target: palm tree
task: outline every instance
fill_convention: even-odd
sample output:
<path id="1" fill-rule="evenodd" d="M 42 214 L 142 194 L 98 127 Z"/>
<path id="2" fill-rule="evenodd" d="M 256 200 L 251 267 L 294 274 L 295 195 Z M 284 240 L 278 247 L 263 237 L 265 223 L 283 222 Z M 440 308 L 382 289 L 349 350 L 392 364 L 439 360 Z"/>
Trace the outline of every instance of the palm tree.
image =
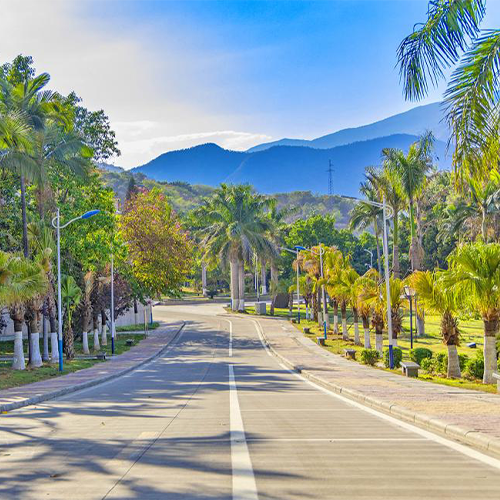
<path id="1" fill-rule="evenodd" d="M 23 347 L 23 327 L 25 320 L 25 314 L 28 302 L 35 299 L 45 293 L 47 288 L 47 281 L 45 272 L 39 264 L 20 256 L 7 254 L 0 251 L 0 303 L 9 307 L 12 320 L 13 318 L 15 332 L 13 368 L 23 370 L 25 367 L 25 363 Z"/>
<path id="2" fill-rule="evenodd" d="M 365 174 L 372 185 L 376 187 L 380 199 L 385 198 L 387 204 L 393 212 L 392 223 L 393 221 L 393 260 L 392 264 L 394 276 L 398 279 L 400 274 L 399 253 L 399 214 L 405 207 L 403 189 L 399 177 L 386 164 L 383 169 L 379 169 L 372 167 L 368 167 Z"/>
<path id="3" fill-rule="evenodd" d="M 485 0 L 433 1 L 429 3 L 427 22 L 415 25 L 414 31 L 401 42 L 398 51 L 398 61 L 405 97 L 412 100 L 422 99 L 428 92 L 429 81 L 435 86 L 444 76 L 443 70 L 461 61 L 452 74 L 445 96 L 447 119 L 453 134 L 453 140 L 449 142 L 455 146 L 454 163 L 461 179 L 466 179 L 471 176 L 484 179 L 490 169 L 496 169 L 500 119 L 498 106 L 500 30 L 480 31 L 480 24 L 485 14 Z M 477 160 L 487 155 L 495 161 L 488 164 Z"/>
<path id="4" fill-rule="evenodd" d="M 73 313 L 80 302 L 82 293 L 81 290 L 76 283 L 73 277 L 69 275 L 63 275 L 61 282 L 61 290 L 62 302 L 65 312 L 66 327 L 64 331 L 64 348 L 66 356 L 68 360 L 73 359 L 75 354 L 74 349 L 74 342 L 72 324 L 72 317 Z"/>
<path id="5" fill-rule="evenodd" d="M 463 297 L 467 297 L 473 307 L 481 313 L 484 326 L 484 368 L 483 383 L 493 383 L 493 373 L 497 368 L 496 337 L 499 331 L 500 319 L 500 244 L 496 243 L 486 244 L 478 240 L 478 242 L 462 245 L 456 248 L 449 260 L 451 272 L 449 281 Z"/>
<path id="6" fill-rule="evenodd" d="M 380 229 L 382 210 L 380 207 L 361 201 L 355 205 L 350 214 L 350 227 L 351 231 L 359 229 L 364 229 L 372 225 L 376 239 L 377 261 L 379 275 L 382 273 L 381 266 L 380 243 Z M 363 195 L 370 201 L 379 201 L 377 190 L 375 186 L 371 184 L 370 180 L 367 177 L 367 181 L 361 183 L 359 191 Z"/>
<path id="7" fill-rule="evenodd" d="M 266 215 L 271 203 L 266 197 L 252 193 L 251 187 L 247 185 L 239 185 L 233 186 L 222 184 L 214 193 L 195 213 L 201 227 L 200 231 L 203 236 L 204 258 L 208 261 L 218 257 L 222 263 L 230 262 L 232 309 L 244 311 L 244 263 L 249 260 L 254 253 L 268 258 L 277 256 L 278 252 L 274 236 L 274 222 Z"/>
<path id="8" fill-rule="evenodd" d="M 443 271 L 437 270 L 433 272 L 429 271 L 418 271 L 409 277 L 409 281 L 421 300 L 427 308 L 441 316 L 441 332 L 444 344 L 447 346 L 448 356 L 447 376 L 450 378 L 460 378 L 461 376 L 457 346 L 459 346 L 460 330 L 459 332 L 457 315 L 460 310 L 460 305 L 455 288 L 448 283 L 450 279 L 448 271 Z"/>
<path id="9" fill-rule="evenodd" d="M 358 278 L 353 288 L 353 292 L 356 297 L 356 308 L 362 320 L 364 335 L 364 348 L 371 349 L 370 329 L 371 302 L 370 298 L 373 294 L 369 292 L 377 285 L 379 274 L 373 269 L 369 269 L 364 275 Z"/>
<path id="10" fill-rule="evenodd" d="M 383 282 L 379 282 L 378 275 L 373 269 L 364 275 L 363 286 L 363 290 L 359 297 L 362 304 L 370 306 L 371 310 L 371 317 L 372 325 L 375 329 L 376 349 L 380 354 L 383 354 L 383 332 L 385 324 L 386 310 L 386 301 L 382 292 Z"/>
<path id="11" fill-rule="evenodd" d="M 313 320 L 316 321 L 318 320 L 319 305 L 321 302 L 320 294 L 321 288 L 320 282 L 321 278 L 320 261 L 319 256 L 316 254 L 320 247 L 314 247 L 310 250 L 300 251 L 296 261 L 300 267 L 301 270 L 307 273 L 307 279 L 309 282 L 312 289 L 312 296 Z"/>
<path id="12" fill-rule="evenodd" d="M 390 280 L 391 310 L 392 327 L 393 333 L 393 345 L 397 347 L 398 337 L 402 330 L 402 317 L 401 308 L 403 303 L 404 289 L 402 280 L 401 280 L 391 275 Z M 386 302 L 386 296 L 384 293 L 384 299 Z M 385 305 L 387 311 L 387 304 L 386 306 Z"/>

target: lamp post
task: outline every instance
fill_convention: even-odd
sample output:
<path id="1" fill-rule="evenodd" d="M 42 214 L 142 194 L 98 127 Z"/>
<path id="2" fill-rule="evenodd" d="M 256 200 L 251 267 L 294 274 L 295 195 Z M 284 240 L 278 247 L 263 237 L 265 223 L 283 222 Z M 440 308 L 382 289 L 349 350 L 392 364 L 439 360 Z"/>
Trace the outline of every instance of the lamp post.
<path id="1" fill-rule="evenodd" d="M 383 217 L 383 249 L 385 265 L 384 266 L 384 273 L 386 285 L 387 309 L 387 320 L 389 343 L 389 356 L 390 368 L 394 369 L 393 342 L 393 334 L 391 310 L 390 283 L 389 268 L 388 238 L 387 229 L 387 222 L 393 215 L 392 209 L 386 205 L 385 195 L 382 200 L 382 203 L 364 199 L 363 200 L 353 197 L 339 195 L 343 198 L 365 203 L 382 209 Z"/>
<path id="2" fill-rule="evenodd" d="M 412 319 L 413 313 L 412 307 L 413 301 L 413 297 L 415 296 L 416 292 L 414 289 L 409 286 L 405 286 L 404 289 L 405 295 L 408 300 L 409 300 L 410 310 L 410 333 L 411 349 L 413 349 L 413 317 Z"/>
<path id="3" fill-rule="evenodd" d="M 373 252 L 372 250 L 364 249 L 364 251 L 368 253 L 370 256 L 370 268 L 373 268 Z"/>
<path id="4" fill-rule="evenodd" d="M 299 276 L 300 278 L 299 272 L 300 272 L 298 263 L 299 262 L 297 261 L 296 278 L 296 283 L 297 305 L 298 309 L 297 316 L 297 321 L 299 325 L 300 323 L 300 287 Z M 305 249 L 304 247 L 296 246 L 295 246 L 293 250 L 288 248 L 282 247 L 280 247 L 280 249 L 295 254 L 297 259 L 298 260 L 298 256 L 300 251 Z"/>
<path id="5" fill-rule="evenodd" d="M 69 221 L 65 225 L 60 225 L 60 211 L 57 207 L 57 215 L 52 220 L 52 226 L 56 229 L 57 235 L 57 272 L 58 294 L 58 339 L 59 361 L 59 371 L 63 372 L 63 357 L 62 352 L 63 348 L 62 331 L 62 304 L 61 281 L 61 269 L 60 246 L 60 231 L 74 222 L 81 219 L 87 219 L 98 214 L 101 210 L 91 210 Z"/>

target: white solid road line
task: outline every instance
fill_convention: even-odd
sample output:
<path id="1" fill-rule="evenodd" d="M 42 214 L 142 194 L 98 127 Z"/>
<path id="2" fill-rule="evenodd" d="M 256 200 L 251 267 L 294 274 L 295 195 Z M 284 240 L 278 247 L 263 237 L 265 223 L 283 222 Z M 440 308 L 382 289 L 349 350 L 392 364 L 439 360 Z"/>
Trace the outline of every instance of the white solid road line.
<path id="1" fill-rule="evenodd" d="M 423 437 L 429 440 L 440 444 L 469 457 L 500 470 L 500 460 L 482 453 L 465 445 L 450 440 L 406 422 L 397 419 L 391 416 L 364 405 L 323 387 L 305 378 L 301 375 L 291 370 L 286 366 L 277 360 L 278 364 L 286 371 L 290 373 L 297 378 L 320 391 L 359 409 Z M 261 325 L 253 319 L 259 339 L 266 352 L 270 355 L 272 354 L 264 341 L 261 331 Z"/>
<path id="2" fill-rule="evenodd" d="M 230 410 L 230 432 L 231 448 L 232 478 L 233 500 L 258 500 L 257 489 L 252 465 L 247 444 L 239 403 L 234 373 L 233 365 L 229 365 Z"/>

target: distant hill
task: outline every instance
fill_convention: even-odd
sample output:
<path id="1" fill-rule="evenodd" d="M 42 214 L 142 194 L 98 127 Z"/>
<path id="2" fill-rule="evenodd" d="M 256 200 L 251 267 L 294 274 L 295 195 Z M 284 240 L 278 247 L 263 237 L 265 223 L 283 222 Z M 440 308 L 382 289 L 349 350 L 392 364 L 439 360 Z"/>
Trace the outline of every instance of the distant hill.
<path id="1" fill-rule="evenodd" d="M 119 166 L 112 165 L 104 162 L 101 162 L 97 163 L 97 165 L 101 170 L 105 170 L 113 172 L 123 172 L 124 170 L 124 168 Z"/>
<path id="2" fill-rule="evenodd" d="M 444 116 L 441 103 L 435 103 L 427 105 L 420 106 L 407 111 L 370 124 L 354 128 L 345 129 L 312 140 L 294 139 L 287 138 L 276 141 L 261 144 L 251 148 L 246 152 L 256 152 L 265 150 L 275 146 L 301 146 L 322 149 L 327 149 L 362 141 L 398 134 L 405 134 L 418 136 L 427 130 L 431 130 L 437 139 L 446 142 L 449 136 L 449 129 L 443 120 Z"/>
<path id="3" fill-rule="evenodd" d="M 417 135 L 396 134 L 388 136 L 354 143 L 327 149 L 320 149 L 298 146 L 277 146 L 253 153 L 229 151 L 214 144 L 206 144 L 187 149 L 165 153 L 145 165 L 132 169 L 132 173 L 141 173 L 158 181 L 183 181 L 193 184 L 201 184 L 216 186 L 222 182 L 239 183 L 248 183 L 254 186 L 257 191 L 270 194 L 287 191 L 310 191 L 325 195 L 328 191 L 328 186 L 326 170 L 330 159 L 334 164 L 333 185 L 334 193 L 338 193 L 356 196 L 366 166 L 380 164 L 381 150 L 387 146 L 407 150 L 410 144 L 417 140 Z M 445 144 L 437 140 L 436 151 L 441 167 L 448 167 L 450 162 L 445 159 Z"/>

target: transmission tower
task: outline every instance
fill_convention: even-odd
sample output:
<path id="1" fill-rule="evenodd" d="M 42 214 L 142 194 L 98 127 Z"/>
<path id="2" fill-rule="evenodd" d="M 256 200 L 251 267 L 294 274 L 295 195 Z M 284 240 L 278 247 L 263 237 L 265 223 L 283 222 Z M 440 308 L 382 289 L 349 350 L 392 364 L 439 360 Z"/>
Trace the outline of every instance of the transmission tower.
<path id="1" fill-rule="evenodd" d="M 333 173 L 334 171 L 332 162 L 329 159 L 329 166 L 327 170 L 328 174 L 328 181 L 329 195 L 333 195 Z"/>

